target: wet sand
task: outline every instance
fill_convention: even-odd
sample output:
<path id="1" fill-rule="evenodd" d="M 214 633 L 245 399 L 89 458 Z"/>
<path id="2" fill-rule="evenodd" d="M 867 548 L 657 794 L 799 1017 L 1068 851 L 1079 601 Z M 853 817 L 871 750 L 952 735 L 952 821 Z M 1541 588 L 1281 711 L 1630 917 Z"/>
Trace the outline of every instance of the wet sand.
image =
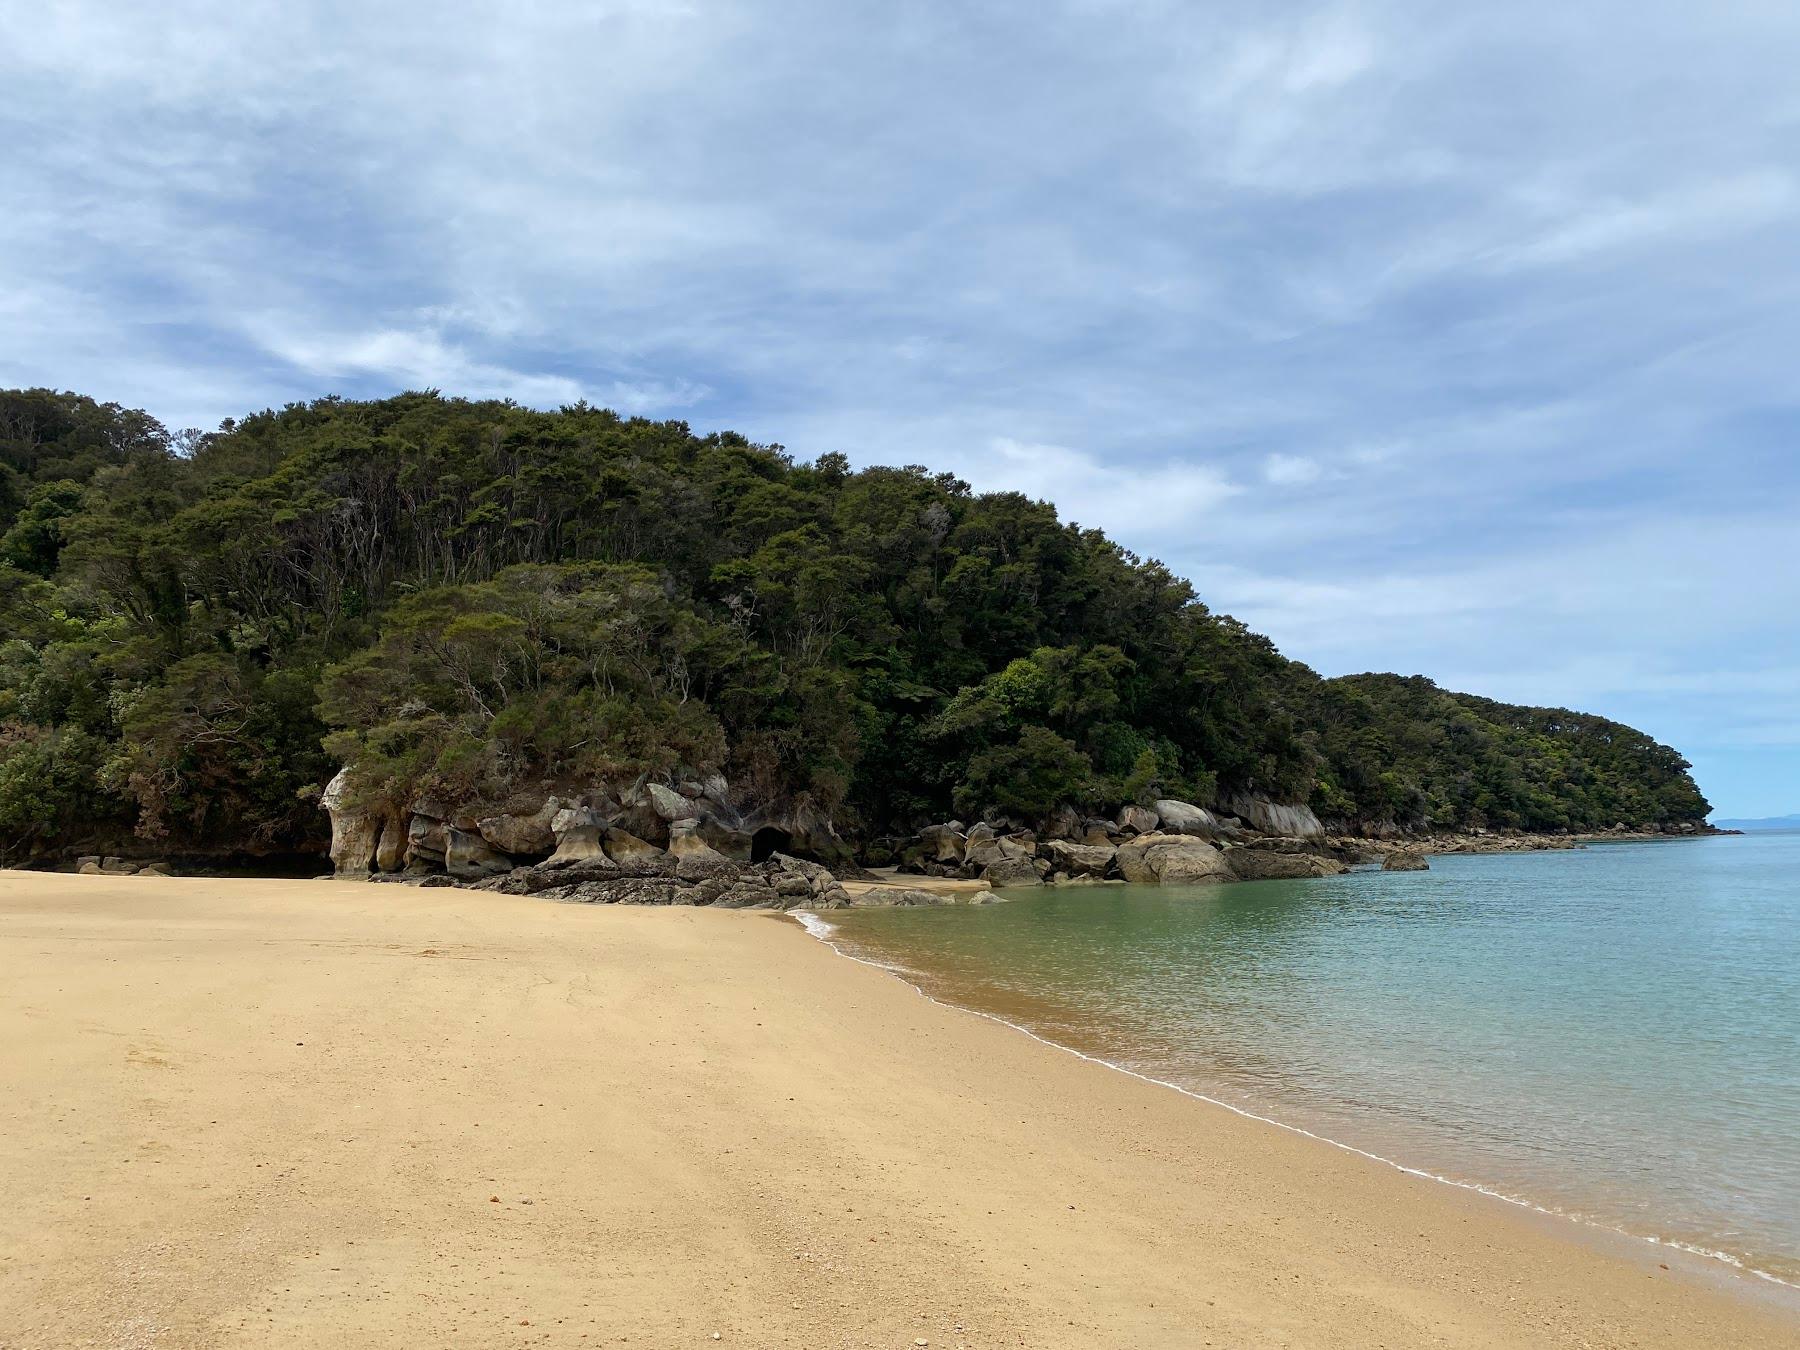
<path id="1" fill-rule="evenodd" d="M 1238 1346 L 1800 1346 L 1797 1314 L 1646 1246 L 1601 1245 L 1568 1226 L 1401 1173 L 1060 1053 L 992 1022 L 929 1003 L 892 978 L 834 955 L 786 919 L 754 914 L 574 906 L 460 890 L 306 882 L 0 875 L 0 1347 L 253 1345 Z"/>

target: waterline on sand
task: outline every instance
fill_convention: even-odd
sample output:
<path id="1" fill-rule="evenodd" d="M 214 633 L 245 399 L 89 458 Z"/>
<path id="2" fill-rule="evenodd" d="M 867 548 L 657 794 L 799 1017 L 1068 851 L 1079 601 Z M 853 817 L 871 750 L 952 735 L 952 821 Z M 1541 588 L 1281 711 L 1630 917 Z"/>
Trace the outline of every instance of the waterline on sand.
<path id="1" fill-rule="evenodd" d="M 837 926 L 818 913 L 796 910 L 789 913 L 804 930 L 839 956 L 884 973 L 906 984 L 920 997 L 935 1005 L 1001 1025 L 1045 1046 L 1140 1081 L 1228 1111 L 1240 1117 L 1274 1127 L 1382 1165 L 1406 1175 L 1485 1196 L 1540 1215 L 1573 1222 L 1587 1228 L 1710 1261 L 1786 1289 L 1800 1290 L 1800 1284 L 1754 1265 L 1730 1253 L 1692 1243 L 1634 1231 L 1478 1182 L 1452 1177 L 1412 1165 L 1163 1078 L 1157 1077 L 1042 1035 L 1031 1028 L 997 1014 L 939 998 L 917 983 L 913 971 L 894 963 L 877 960 L 846 949 Z"/>

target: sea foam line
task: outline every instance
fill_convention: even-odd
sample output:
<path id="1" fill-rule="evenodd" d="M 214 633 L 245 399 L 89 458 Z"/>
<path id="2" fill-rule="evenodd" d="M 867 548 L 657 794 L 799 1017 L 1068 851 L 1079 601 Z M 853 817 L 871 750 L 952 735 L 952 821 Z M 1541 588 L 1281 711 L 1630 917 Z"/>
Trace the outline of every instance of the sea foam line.
<path id="1" fill-rule="evenodd" d="M 1139 1071 L 1049 1039 L 1027 1027 L 997 1015 L 938 999 L 913 980 L 906 969 L 849 952 L 833 938 L 836 928 L 817 913 L 795 909 L 787 912 L 812 936 L 842 958 L 883 972 L 903 983 L 928 1002 L 950 1010 L 996 1023 L 1053 1049 L 1144 1082 L 1226 1110 L 1240 1117 L 1275 1127 L 1386 1166 L 1407 1175 L 1486 1196 L 1542 1215 L 1572 1222 L 1637 1241 L 1720 1262 L 1741 1272 L 1789 1289 L 1800 1289 L 1799 1284 L 1751 1265 L 1732 1254 L 1673 1239 L 1666 1239 L 1639 1233 L 1504 1192 L 1481 1183 L 1462 1180 L 1417 1168 L 1285 1121 L 1266 1116 L 1196 1090 Z"/>

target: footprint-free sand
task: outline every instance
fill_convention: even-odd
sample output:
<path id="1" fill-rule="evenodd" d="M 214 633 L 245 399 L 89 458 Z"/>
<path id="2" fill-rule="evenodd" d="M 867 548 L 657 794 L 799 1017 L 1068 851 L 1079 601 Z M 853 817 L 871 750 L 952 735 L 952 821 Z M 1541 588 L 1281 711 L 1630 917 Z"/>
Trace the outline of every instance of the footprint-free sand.
<path id="1" fill-rule="evenodd" d="M 84 877 L 0 871 L 0 1347 L 361 1346 L 1389 1347 L 1800 1346 L 1795 1306 L 1646 1244 L 1605 1242 L 1571 1225 L 1414 1177 L 1061 1053 L 995 1023 L 928 1002 L 895 978 L 837 956 L 786 918 L 745 913 L 573 906 L 452 889 L 294 881 Z"/>

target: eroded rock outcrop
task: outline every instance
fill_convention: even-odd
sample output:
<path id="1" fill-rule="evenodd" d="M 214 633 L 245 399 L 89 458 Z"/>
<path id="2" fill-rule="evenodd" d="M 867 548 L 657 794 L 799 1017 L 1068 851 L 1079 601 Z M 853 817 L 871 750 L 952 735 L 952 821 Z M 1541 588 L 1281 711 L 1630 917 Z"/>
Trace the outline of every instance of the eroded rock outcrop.
<path id="1" fill-rule="evenodd" d="M 553 865 L 567 865 L 606 857 L 602 841 L 607 826 L 600 812 L 588 807 L 564 807 L 552 818 L 551 829 L 556 847 L 547 861 Z"/>
<path id="2" fill-rule="evenodd" d="M 374 864 L 386 817 L 385 813 L 353 803 L 352 772 L 346 767 L 334 776 L 321 795 L 320 806 L 329 813 L 332 826 L 330 854 L 335 872 L 341 875 L 367 874 Z"/>

